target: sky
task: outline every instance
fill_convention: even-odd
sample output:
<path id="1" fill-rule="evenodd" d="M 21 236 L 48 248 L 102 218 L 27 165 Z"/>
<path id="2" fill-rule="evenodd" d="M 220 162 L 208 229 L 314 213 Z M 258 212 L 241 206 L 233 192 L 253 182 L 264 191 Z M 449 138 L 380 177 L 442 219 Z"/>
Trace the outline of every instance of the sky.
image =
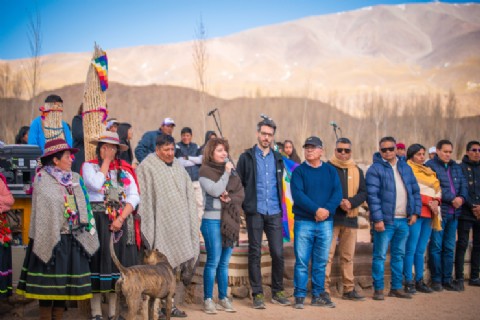
<path id="1" fill-rule="evenodd" d="M 195 39 L 195 32 L 201 18 L 206 29 L 207 38 L 221 37 L 254 28 L 299 19 L 305 17 L 348 11 L 379 4 L 393 4 L 434 2 L 435 1 L 353 0 L 242 0 L 119 0 L 0 0 L 0 59 L 7 60 L 18 59 L 31 56 L 28 33 L 28 23 L 39 12 L 41 27 L 41 55 L 56 53 L 91 52 L 95 41 L 105 50 L 144 45 L 153 45 L 182 42 Z M 458 1 L 440 1 L 455 3 L 476 2 L 480 1 Z"/>

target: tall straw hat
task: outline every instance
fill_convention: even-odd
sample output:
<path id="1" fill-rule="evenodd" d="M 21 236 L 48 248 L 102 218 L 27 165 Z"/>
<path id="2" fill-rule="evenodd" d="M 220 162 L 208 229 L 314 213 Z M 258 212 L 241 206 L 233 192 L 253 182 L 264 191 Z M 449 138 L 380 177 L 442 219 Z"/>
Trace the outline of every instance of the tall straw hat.
<path id="1" fill-rule="evenodd" d="M 127 145 L 123 144 L 120 143 L 120 139 L 119 138 L 118 133 L 109 131 L 104 131 L 97 139 L 93 139 L 90 143 L 96 146 L 100 142 L 114 145 L 118 145 L 121 152 L 128 150 L 129 147 Z"/>

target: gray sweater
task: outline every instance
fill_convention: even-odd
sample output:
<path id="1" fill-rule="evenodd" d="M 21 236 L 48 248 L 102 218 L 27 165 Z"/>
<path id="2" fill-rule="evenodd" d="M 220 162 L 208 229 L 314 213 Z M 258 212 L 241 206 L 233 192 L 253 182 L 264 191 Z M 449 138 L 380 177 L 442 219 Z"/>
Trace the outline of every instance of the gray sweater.
<path id="1" fill-rule="evenodd" d="M 204 212 L 203 219 L 221 219 L 221 202 L 219 198 L 222 193 L 226 190 L 227 182 L 228 184 L 230 174 L 225 171 L 219 180 L 215 182 L 205 177 L 200 177 L 199 182 L 202 188 L 204 201 Z"/>

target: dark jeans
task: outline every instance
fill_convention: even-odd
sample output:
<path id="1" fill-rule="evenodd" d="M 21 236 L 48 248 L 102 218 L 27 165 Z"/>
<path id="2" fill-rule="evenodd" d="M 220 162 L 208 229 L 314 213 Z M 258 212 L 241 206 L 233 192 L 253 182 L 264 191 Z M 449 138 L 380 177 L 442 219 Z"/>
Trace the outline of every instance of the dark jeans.
<path id="1" fill-rule="evenodd" d="M 464 259 L 467 248 L 469 243 L 470 228 L 473 232 L 473 246 L 471 254 L 471 266 L 470 279 L 474 279 L 479 278 L 480 260 L 480 221 L 460 220 L 459 219 L 457 232 L 458 238 L 456 246 L 455 263 L 455 271 L 456 279 L 464 279 Z"/>
<path id="2" fill-rule="evenodd" d="M 257 294 L 263 293 L 261 269 L 261 252 L 263 231 L 266 234 L 268 242 L 270 253 L 272 260 L 272 296 L 278 292 L 283 290 L 284 256 L 283 255 L 282 214 L 266 215 L 256 213 L 254 214 L 247 214 L 246 218 L 249 244 L 248 257 L 248 267 L 249 279 L 253 296 Z"/>

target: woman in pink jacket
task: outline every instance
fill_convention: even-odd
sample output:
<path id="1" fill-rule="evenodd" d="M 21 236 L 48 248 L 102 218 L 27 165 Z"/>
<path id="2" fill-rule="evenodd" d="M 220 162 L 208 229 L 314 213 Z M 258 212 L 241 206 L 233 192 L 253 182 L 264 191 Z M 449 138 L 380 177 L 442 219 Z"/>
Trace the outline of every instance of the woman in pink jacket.
<path id="1" fill-rule="evenodd" d="M 11 233 L 6 215 L 6 211 L 9 211 L 14 202 L 13 197 L 8 188 L 5 177 L 0 173 L 0 299 L 4 299 L 12 294 L 12 259 L 10 243 L 11 241 Z"/>

